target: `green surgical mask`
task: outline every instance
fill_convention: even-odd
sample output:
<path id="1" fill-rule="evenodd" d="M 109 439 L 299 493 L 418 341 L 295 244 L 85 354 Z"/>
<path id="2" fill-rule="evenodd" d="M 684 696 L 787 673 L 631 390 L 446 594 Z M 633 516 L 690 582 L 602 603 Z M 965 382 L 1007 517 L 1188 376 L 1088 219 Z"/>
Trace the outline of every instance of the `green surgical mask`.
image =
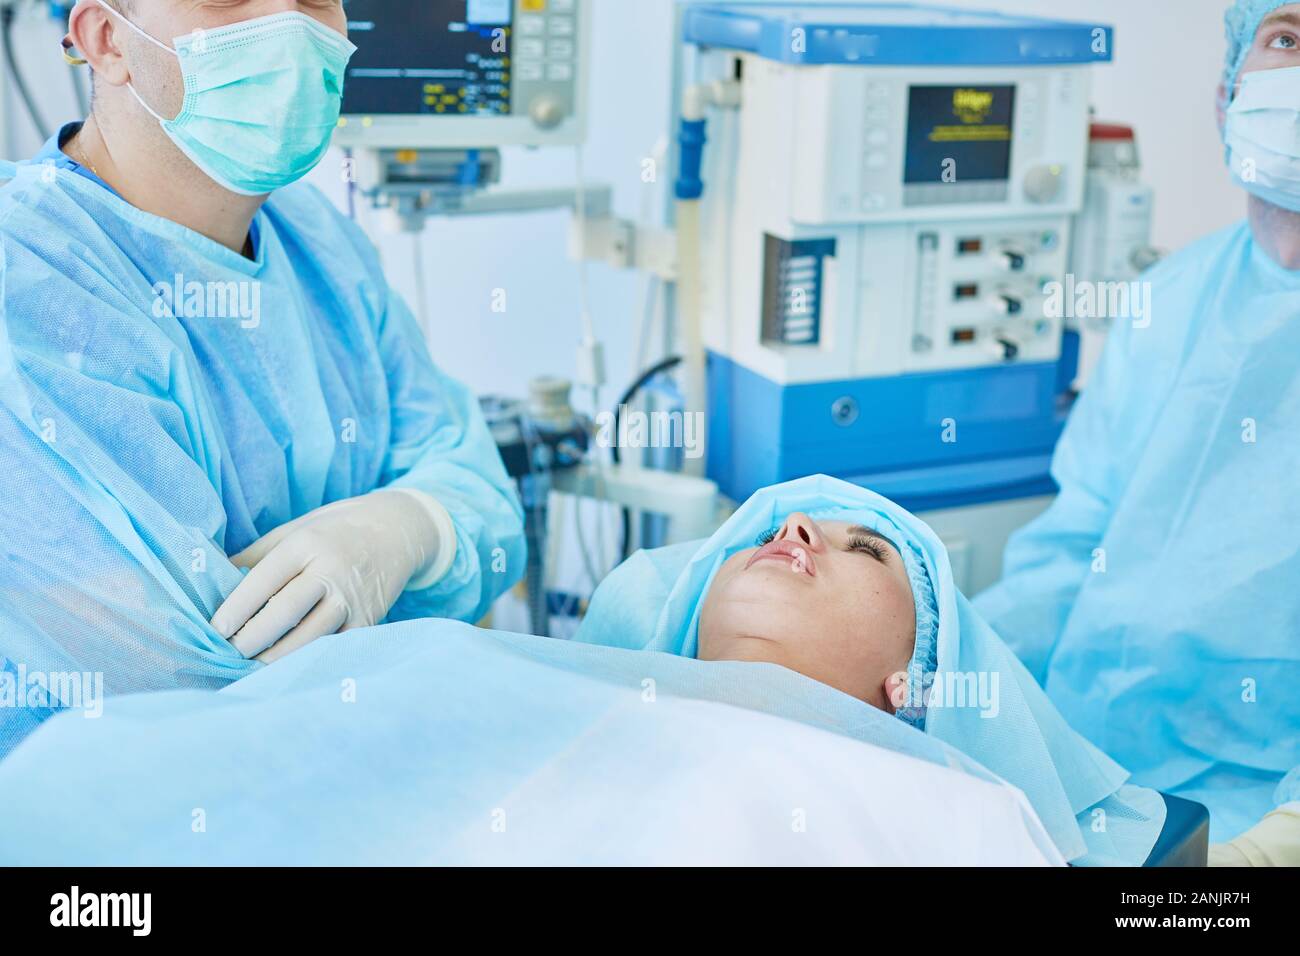
<path id="1" fill-rule="evenodd" d="M 148 34 L 103 1 L 98 1 L 138 34 L 179 59 L 184 82 L 184 103 L 175 119 L 165 119 L 147 105 L 131 83 L 127 85 L 142 107 L 158 121 L 166 134 L 202 171 L 224 188 L 242 195 L 263 195 L 301 179 L 318 164 L 328 147 L 340 113 L 345 68 L 356 48 L 345 37 L 301 13 L 293 12 L 257 18 L 210 30 L 200 30 L 175 39 L 172 48 Z"/>

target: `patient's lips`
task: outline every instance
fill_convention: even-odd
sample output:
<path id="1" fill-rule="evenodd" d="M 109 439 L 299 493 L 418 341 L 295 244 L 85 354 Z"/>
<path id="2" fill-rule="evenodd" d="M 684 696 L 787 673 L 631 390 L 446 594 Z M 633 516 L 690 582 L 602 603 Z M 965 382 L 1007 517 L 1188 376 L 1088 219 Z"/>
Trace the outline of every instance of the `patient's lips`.
<path id="1" fill-rule="evenodd" d="M 787 564 L 795 573 L 804 573 L 811 577 L 816 576 L 816 564 L 809 547 L 801 542 L 795 542 L 785 539 L 772 541 L 758 549 L 749 559 L 744 567 L 746 571 L 759 560 L 772 559 L 779 560 Z"/>

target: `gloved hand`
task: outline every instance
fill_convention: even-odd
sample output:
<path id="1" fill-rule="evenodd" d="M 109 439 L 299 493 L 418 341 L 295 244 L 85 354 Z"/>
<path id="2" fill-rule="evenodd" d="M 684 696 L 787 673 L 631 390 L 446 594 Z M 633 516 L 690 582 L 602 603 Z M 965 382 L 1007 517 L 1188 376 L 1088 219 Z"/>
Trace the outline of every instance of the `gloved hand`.
<path id="1" fill-rule="evenodd" d="M 1262 821 L 1250 830 L 1227 843 L 1211 845 L 1208 865 L 1228 867 L 1267 866 L 1300 866 L 1300 802 L 1286 803 L 1264 817 Z"/>
<path id="2" fill-rule="evenodd" d="M 269 663 L 329 633 L 375 625 L 384 618 L 403 591 L 430 587 L 450 569 L 457 548 L 454 526 L 444 507 L 426 493 L 405 489 L 386 489 L 325 506 L 272 531 L 231 560 L 236 566 L 252 569 L 215 613 L 211 625 L 242 654 Z"/>

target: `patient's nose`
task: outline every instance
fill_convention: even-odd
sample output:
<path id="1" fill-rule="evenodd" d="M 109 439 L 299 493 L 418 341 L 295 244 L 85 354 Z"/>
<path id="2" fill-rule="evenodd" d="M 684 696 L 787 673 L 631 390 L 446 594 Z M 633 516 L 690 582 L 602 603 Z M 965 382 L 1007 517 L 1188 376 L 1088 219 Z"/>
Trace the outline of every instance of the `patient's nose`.
<path id="1" fill-rule="evenodd" d="M 778 537 L 782 540 L 786 540 L 807 546 L 811 551 L 819 551 L 824 549 L 824 538 L 816 522 L 807 515 L 800 512 L 793 512 L 786 520 Z"/>

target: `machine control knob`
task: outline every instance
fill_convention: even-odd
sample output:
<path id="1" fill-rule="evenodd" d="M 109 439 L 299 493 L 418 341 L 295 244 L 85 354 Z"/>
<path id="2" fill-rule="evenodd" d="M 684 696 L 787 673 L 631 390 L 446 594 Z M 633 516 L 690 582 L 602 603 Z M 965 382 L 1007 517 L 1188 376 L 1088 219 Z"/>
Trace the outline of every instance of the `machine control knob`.
<path id="1" fill-rule="evenodd" d="M 1043 204 L 1049 203 L 1057 199 L 1061 192 L 1064 179 L 1064 167 L 1056 164 L 1046 164 L 1033 167 L 1027 172 L 1024 182 L 1025 197 L 1032 202 Z"/>
<path id="2" fill-rule="evenodd" d="M 554 97 L 548 96 L 540 96 L 532 101 L 529 110 L 530 115 L 533 121 L 539 128 L 547 130 L 556 128 L 562 123 L 566 116 L 566 112 L 562 103 Z"/>
<path id="3" fill-rule="evenodd" d="M 1001 314 L 1011 316 L 1019 315 L 1023 310 L 1024 305 L 1023 300 L 1016 296 L 1005 293 L 1001 293 L 992 298 L 992 305 L 995 310 Z"/>
<path id="4" fill-rule="evenodd" d="M 1021 348 L 1018 342 L 1004 335 L 996 335 L 988 344 L 989 350 L 998 358 L 1003 361 L 1010 362 L 1018 359 Z"/>
<path id="5" fill-rule="evenodd" d="M 1026 265 L 1026 258 L 1024 254 L 1012 249 L 1006 249 L 1001 252 L 1001 258 L 1004 265 L 1007 270 L 1015 272 L 1019 272 L 1024 270 Z"/>

